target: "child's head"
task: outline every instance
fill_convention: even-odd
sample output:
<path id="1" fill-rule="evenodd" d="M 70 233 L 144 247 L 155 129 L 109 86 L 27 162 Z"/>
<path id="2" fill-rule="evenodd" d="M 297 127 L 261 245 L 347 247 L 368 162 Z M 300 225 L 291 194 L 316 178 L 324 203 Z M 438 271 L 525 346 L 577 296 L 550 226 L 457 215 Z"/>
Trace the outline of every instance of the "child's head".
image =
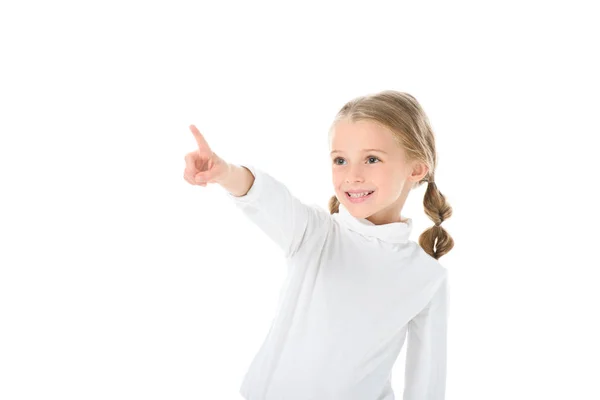
<path id="1" fill-rule="evenodd" d="M 329 202 L 330 213 L 338 213 L 340 201 L 353 216 L 366 219 L 377 225 L 405 221 L 400 214 L 410 191 L 429 181 L 424 198 L 425 213 L 437 224 L 420 234 L 419 243 L 428 254 L 437 259 L 448 252 L 453 246 L 453 240 L 439 224 L 451 216 L 452 209 L 434 182 L 434 177 L 437 159 L 434 134 L 427 117 L 417 100 L 411 94 L 390 90 L 353 99 L 340 109 L 329 131 L 333 183 L 335 192 Z M 375 191 L 362 202 L 350 202 L 347 191 Z M 437 240 L 437 249 L 433 249 Z M 380 151 L 364 149 L 379 149 Z"/>

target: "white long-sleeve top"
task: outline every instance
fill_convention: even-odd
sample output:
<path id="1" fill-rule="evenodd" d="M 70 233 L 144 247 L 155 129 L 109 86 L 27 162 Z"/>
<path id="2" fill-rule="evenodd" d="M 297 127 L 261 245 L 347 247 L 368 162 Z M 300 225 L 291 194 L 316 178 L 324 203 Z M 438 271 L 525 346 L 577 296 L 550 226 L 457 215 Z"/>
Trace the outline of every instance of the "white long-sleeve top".
<path id="1" fill-rule="evenodd" d="M 391 382 L 392 368 L 408 335 L 403 400 L 443 400 L 445 395 L 447 306 L 447 269 L 409 238 L 412 228 L 412 221 L 375 225 L 366 219 L 356 218 L 340 203 L 339 212 L 332 214 L 316 205 L 306 205 L 293 195 L 284 184 L 253 165 L 242 164 L 253 173 L 255 180 L 246 195 L 237 197 L 227 192 L 228 198 L 282 250 L 287 265 L 285 282 L 281 289 L 276 316 L 264 341 L 246 373 L 239 392 L 246 400 L 395 400 Z"/>

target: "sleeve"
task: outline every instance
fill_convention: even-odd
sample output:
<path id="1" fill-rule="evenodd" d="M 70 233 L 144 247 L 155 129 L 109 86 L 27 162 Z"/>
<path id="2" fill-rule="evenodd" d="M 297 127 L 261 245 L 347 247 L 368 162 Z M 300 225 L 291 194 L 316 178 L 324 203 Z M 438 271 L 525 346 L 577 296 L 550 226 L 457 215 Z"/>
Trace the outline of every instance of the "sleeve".
<path id="1" fill-rule="evenodd" d="M 244 196 L 236 196 L 228 192 L 226 194 L 242 211 L 250 220 L 272 240 L 276 243 L 286 257 L 292 257 L 309 238 L 327 227 L 327 220 L 331 216 L 324 210 L 316 206 L 306 205 L 291 193 L 285 185 L 264 171 L 252 165 L 245 164 L 239 166 L 246 167 L 254 176 L 254 183 Z"/>
<path id="2" fill-rule="evenodd" d="M 408 339 L 405 372 L 405 386 L 402 400 L 445 400 L 447 347 L 447 330 L 448 280 L 446 275 L 427 306 L 408 323 Z"/>

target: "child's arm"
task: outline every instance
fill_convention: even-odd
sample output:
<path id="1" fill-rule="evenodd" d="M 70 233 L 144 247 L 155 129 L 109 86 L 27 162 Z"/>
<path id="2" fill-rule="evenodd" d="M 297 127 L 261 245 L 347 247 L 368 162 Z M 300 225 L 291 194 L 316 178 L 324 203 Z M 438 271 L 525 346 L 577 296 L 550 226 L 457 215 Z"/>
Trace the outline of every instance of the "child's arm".
<path id="1" fill-rule="evenodd" d="M 239 206 L 247 217 L 251 220 L 280 247 L 286 257 L 291 257 L 312 236 L 327 229 L 330 217 L 328 212 L 315 206 L 310 206 L 303 203 L 291 193 L 285 185 L 265 172 L 251 165 L 231 165 L 230 173 L 220 182 L 221 186 L 227 190 L 227 196 Z"/>
<path id="2" fill-rule="evenodd" d="M 446 348 L 447 340 L 447 277 L 446 277 L 428 305 L 408 323 L 408 339 L 405 372 L 405 386 L 402 400 L 443 400 L 445 396 L 447 352 Z"/>
<path id="3" fill-rule="evenodd" d="M 216 181 L 230 194 L 237 197 L 245 195 L 253 184 L 255 177 L 247 168 L 233 164 L 227 164 L 228 171 L 227 174 L 222 180 Z"/>

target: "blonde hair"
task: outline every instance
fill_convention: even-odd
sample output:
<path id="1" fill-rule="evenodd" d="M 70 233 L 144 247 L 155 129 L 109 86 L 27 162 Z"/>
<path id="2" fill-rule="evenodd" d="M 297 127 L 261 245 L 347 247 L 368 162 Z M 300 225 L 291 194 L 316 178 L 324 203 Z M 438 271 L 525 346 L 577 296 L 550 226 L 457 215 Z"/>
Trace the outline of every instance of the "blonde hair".
<path id="1" fill-rule="evenodd" d="M 423 202 L 425 213 L 434 222 L 433 226 L 425 230 L 419 237 L 419 245 L 431 256 L 437 259 L 450 251 L 454 245 L 453 239 L 440 224 L 452 216 L 452 208 L 442 193 L 438 190 L 434 177 L 437 161 L 435 146 L 435 137 L 427 116 L 415 97 L 407 93 L 390 90 L 386 90 L 378 93 L 358 97 L 346 103 L 338 112 L 329 130 L 330 138 L 335 125 L 342 120 L 346 120 L 352 123 L 363 120 L 371 121 L 387 127 L 393 134 L 396 141 L 405 151 L 407 158 L 407 162 L 416 161 L 424 163 L 429 169 L 427 174 L 421 181 L 413 184 L 412 190 L 425 182 L 428 182 Z M 340 201 L 334 194 L 330 199 L 328 204 L 330 214 L 338 213 Z"/>

